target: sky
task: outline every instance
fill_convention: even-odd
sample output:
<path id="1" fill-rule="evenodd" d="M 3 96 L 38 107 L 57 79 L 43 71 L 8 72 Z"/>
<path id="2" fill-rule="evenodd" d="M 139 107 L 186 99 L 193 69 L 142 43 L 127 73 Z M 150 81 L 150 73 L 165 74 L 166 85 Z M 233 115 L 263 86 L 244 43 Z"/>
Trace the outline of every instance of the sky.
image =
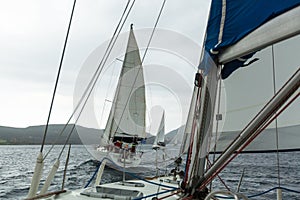
<path id="1" fill-rule="evenodd" d="M 71 12 L 73 1 L 67 0 L 42 1 L 36 0 L 21 1 L 14 0 L 10 1 L 0 1 L 0 89 L 1 93 L 0 104 L 0 126 L 23 127 L 45 124 L 47 120 L 53 90 L 64 41 Z M 77 0 L 68 42 L 50 122 L 52 124 L 65 123 L 72 112 L 74 105 L 74 93 L 77 80 L 85 62 L 90 55 L 94 51 L 111 37 L 127 1 L 95 0 Z M 190 40 L 201 47 L 206 24 L 209 5 L 208 1 L 201 1 L 193 0 L 188 2 L 180 0 L 167 1 L 159 22 L 157 28 L 170 31 Z M 128 32 L 130 23 L 134 23 L 134 28 L 140 30 L 153 27 L 163 0 L 157 0 L 150 1 L 144 0 L 137 0 L 121 33 Z M 190 90 L 192 86 L 194 69 L 198 65 L 197 61 L 192 63 L 186 58 L 180 59 L 180 55 L 172 55 L 172 45 L 180 47 L 185 44 L 170 44 L 170 52 L 153 50 L 148 53 L 158 59 L 176 57 L 173 62 L 165 60 L 164 65 L 166 69 L 180 67 L 181 63 L 189 65 L 190 69 L 184 76 Z M 166 109 L 166 129 L 171 130 L 180 126 L 185 119 L 175 120 L 176 112 L 181 109 L 187 114 L 188 104 L 186 101 L 184 108 L 172 109 L 170 105 L 168 109 L 163 104 L 162 109 Z M 165 105 L 176 104 L 176 95 L 172 95 L 172 91 L 168 91 L 161 95 L 153 95 L 151 108 L 157 106 L 155 102 L 160 102 L 164 95 L 170 102 L 164 102 Z M 145 63 L 150 71 L 162 63 L 145 58 Z M 150 90 L 160 92 L 159 86 L 155 83 L 149 86 Z M 123 54 L 124 47 L 120 47 L 119 55 Z M 185 91 L 188 100 L 191 91 Z M 193 57 L 199 56 L 200 47 Z M 104 107 L 97 102 L 100 111 Z M 97 123 L 103 128 L 104 121 Z M 140 43 L 147 41 L 146 37 Z M 147 75 L 149 80 L 152 75 Z"/>
<path id="2" fill-rule="evenodd" d="M 0 1 L 0 87 L 1 94 L 0 103 L 0 126 L 23 127 L 45 124 L 48 116 L 53 90 L 73 2 L 69 0 L 57 0 L 49 1 L 29 0 L 25 1 L 11 0 L 9 1 Z M 191 1 L 173 0 L 167 1 L 163 11 L 151 44 L 144 61 L 147 96 L 147 122 L 153 125 L 147 126 L 148 131 L 154 133 L 159 124 L 156 119 L 160 119 L 160 112 L 165 109 L 166 131 L 170 131 L 184 124 L 188 112 L 195 71 L 198 65 L 207 21 L 209 6 L 209 1 L 189 0 Z M 77 0 L 68 42 L 50 122 L 52 124 L 64 124 L 69 118 L 78 99 L 78 91 L 82 90 L 90 79 L 86 78 L 96 66 L 121 16 L 127 1 L 95 0 Z M 137 0 L 126 22 L 113 52 L 114 57 L 107 62 L 88 107 L 91 111 L 80 120 L 81 125 L 96 128 L 104 128 L 106 123 L 112 100 L 116 83 L 112 78 L 118 76 L 122 59 L 124 55 L 126 42 L 130 24 L 134 24 L 137 42 L 143 54 L 163 1 L 159 0 Z M 224 130 L 240 130 L 273 95 L 272 76 L 271 47 L 254 55 L 260 58 L 258 62 L 242 70 L 235 72 L 228 80 L 224 81 L 223 86 L 226 96 L 223 103 L 226 111 Z M 286 43 L 274 46 L 276 57 L 277 66 L 283 66 L 276 73 L 277 80 L 276 91 L 299 66 L 300 59 L 298 55 L 300 38 L 297 38 Z M 299 124 L 299 100 L 283 115 L 279 122 L 281 126 Z M 291 53 L 285 53 L 288 48 L 292 49 Z"/>

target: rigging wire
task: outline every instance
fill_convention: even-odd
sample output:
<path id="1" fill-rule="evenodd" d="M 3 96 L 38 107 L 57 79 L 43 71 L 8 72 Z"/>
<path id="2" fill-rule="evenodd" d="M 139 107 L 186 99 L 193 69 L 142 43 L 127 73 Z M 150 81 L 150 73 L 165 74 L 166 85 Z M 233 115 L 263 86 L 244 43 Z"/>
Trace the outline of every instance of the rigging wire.
<path id="1" fill-rule="evenodd" d="M 279 142 L 278 125 L 278 121 L 276 117 L 275 122 L 276 139 L 276 144 L 277 152 L 276 150 L 277 166 L 277 178 L 279 188 L 281 186 L 280 177 L 280 166 L 279 149 Z M 274 96 L 276 93 L 276 84 L 275 67 L 275 62 L 274 49 L 274 45 L 271 46 L 272 54 L 272 66 L 273 84 L 273 88 Z"/>
<path id="2" fill-rule="evenodd" d="M 218 174 L 232 161 L 235 157 L 255 139 L 268 125 L 272 122 L 285 110 L 286 110 L 289 105 L 290 105 L 299 97 L 300 93 L 299 91 L 290 101 L 286 103 L 286 105 L 277 112 L 275 114 L 272 118 L 262 124 L 262 126 L 255 134 L 250 137 L 247 141 L 234 155 L 230 158 L 209 178 L 204 182 L 201 184 L 200 189 L 201 189 L 208 183 Z M 299 87 L 299 83 L 298 86 L 296 87 Z"/>
<path id="3" fill-rule="evenodd" d="M 166 2 L 166 0 L 164 0 L 164 1 L 160 10 L 158 16 L 154 25 L 154 27 L 150 36 L 150 38 L 147 45 L 142 59 L 142 63 L 143 63 L 145 58 L 148 51 L 148 49 L 150 45 L 150 43 L 153 37 L 154 33 L 155 30 L 157 25 L 162 12 Z M 149 87 L 150 98 L 152 95 L 151 88 L 151 87 Z M 150 123 L 149 128 L 149 132 L 151 129 L 151 124 L 153 123 Z M 150 99 L 151 102 L 151 98 Z M 152 103 L 151 104 L 152 106 Z M 149 120 L 150 122 L 150 119 Z"/>
<path id="4" fill-rule="evenodd" d="M 70 137 L 72 133 L 75 128 L 76 124 L 78 121 L 82 113 L 89 98 L 94 88 L 101 73 L 110 53 L 120 33 L 133 6 L 135 2 L 135 0 L 133 0 L 133 2 L 130 7 L 122 24 L 121 23 L 121 27 L 119 30 L 115 39 L 112 44 L 111 48 L 109 50 L 107 55 L 104 59 L 104 62 L 103 59 L 101 61 L 103 61 L 103 65 L 100 61 L 100 63 L 97 70 L 99 71 L 96 77 L 95 76 L 95 80 L 91 86 L 91 87 L 87 96 L 82 106 L 80 112 L 79 110 L 78 116 L 75 122 L 71 131 L 69 132 L 67 140 L 66 140 L 64 145 L 60 153 L 59 157 L 61 156 L 64 149 L 69 140 Z"/>
<path id="5" fill-rule="evenodd" d="M 150 36 L 150 38 L 147 45 L 142 59 L 142 63 L 143 63 L 146 55 L 148 51 L 148 49 L 152 40 L 154 33 L 160 18 L 164 7 L 166 2 L 166 0 L 164 0 L 160 10 L 159 13 L 159 14 L 155 23 L 154 27 Z M 150 98 L 152 95 L 151 88 L 151 87 L 149 87 Z M 153 123 L 150 123 L 149 130 L 150 132 L 151 128 L 151 124 Z M 151 98 L 150 99 L 151 102 Z M 151 104 L 152 106 L 152 103 Z"/>
<path id="6" fill-rule="evenodd" d="M 128 0 L 124 10 L 120 19 L 117 26 L 116 27 L 112 37 L 101 60 L 96 70 L 84 92 L 75 108 L 60 134 L 58 135 L 60 136 L 62 135 L 68 125 L 83 101 L 85 96 L 88 94 L 80 112 L 76 121 L 77 122 L 83 109 L 84 108 L 89 97 L 92 91 L 103 68 L 103 66 L 108 58 L 109 55 L 124 25 L 133 6 L 135 2 L 135 0 L 133 0 L 133 2 L 130 6 L 130 0 Z M 45 156 L 44 159 L 45 159 L 52 149 L 53 149 L 54 145 L 53 143 L 51 147 Z M 74 123 L 72 130 L 74 130 L 75 124 L 77 123 Z M 69 135 L 73 132 L 72 131 L 68 133 L 70 134 Z M 127 11 L 128 8 L 129 6 L 129 10 Z M 127 12 L 127 14 L 126 15 L 126 10 Z"/>
<path id="7" fill-rule="evenodd" d="M 228 187 L 223 179 L 218 175 L 217 176 L 218 178 L 225 188 L 229 191 L 231 191 L 229 187 Z M 211 167 L 212 165 L 212 164 L 208 158 L 207 159 L 208 167 Z M 211 188 L 210 191 L 212 191 Z"/>
<path id="8" fill-rule="evenodd" d="M 104 105 L 102 109 L 100 120 L 100 126 L 101 126 L 104 114 L 106 107 L 107 104 L 105 103 L 109 102 L 112 103 L 112 101 L 110 100 L 108 100 L 109 91 L 111 90 L 107 89 L 104 102 Z M 108 85 L 109 87 L 107 88 L 112 88 L 112 78 L 115 73 L 116 65 L 116 63 L 115 63 L 110 77 L 111 77 Z"/>
<path id="9" fill-rule="evenodd" d="M 71 26 L 73 16 L 75 8 L 76 0 L 74 0 L 74 1 L 70 18 L 68 27 L 67 32 L 65 39 L 62 53 L 58 70 L 56 79 L 53 93 L 51 102 L 49 111 L 46 125 L 45 130 L 43 137 L 42 143 L 40 151 L 42 154 L 44 146 L 48 129 L 50 118 L 54 102 L 55 97 L 58 84 L 59 79 L 62 66 L 64 58 L 64 56 L 68 39 Z"/>
<path id="10" fill-rule="evenodd" d="M 146 55 L 148 51 L 148 49 L 152 40 L 153 36 L 157 26 L 163 10 L 166 2 L 166 0 L 164 0 L 160 10 L 154 26 L 154 27 L 150 36 L 150 38 L 147 45 L 142 59 L 142 63 L 143 63 Z"/>
<path id="11" fill-rule="evenodd" d="M 218 78 L 219 76 L 219 84 L 218 101 L 217 115 L 218 117 L 216 120 L 217 121 L 216 124 L 216 130 L 214 144 L 213 161 L 214 163 L 215 161 L 216 155 L 217 141 L 219 140 L 217 140 L 219 125 L 219 120 L 220 120 L 219 118 L 220 113 L 221 97 L 221 90 L 222 84 L 221 75 L 219 72 Z M 212 187 L 213 183 L 211 180 L 210 186 L 210 190 L 212 190 Z M 221 66 L 220 68 L 220 72 L 221 72 Z M 208 162 L 210 162 L 209 159 Z"/>
<path id="12" fill-rule="evenodd" d="M 141 67 L 139 67 L 134 80 L 131 88 L 129 94 L 131 94 L 133 90 L 133 86 L 134 86 L 137 80 L 138 74 L 139 74 L 146 55 L 151 42 L 155 31 L 160 18 L 164 7 L 166 2 L 166 0 L 164 0 L 160 10 L 157 18 L 155 23 L 151 34 L 147 45 L 141 61 Z M 122 119 L 125 112 L 125 109 L 123 109 L 120 119 L 117 125 L 117 127 L 119 127 L 120 124 Z M 125 104 L 125 108 L 126 108 L 129 102 L 130 98 L 128 97 Z M 115 134 L 118 128 L 116 129 L 114 133 Z"/>

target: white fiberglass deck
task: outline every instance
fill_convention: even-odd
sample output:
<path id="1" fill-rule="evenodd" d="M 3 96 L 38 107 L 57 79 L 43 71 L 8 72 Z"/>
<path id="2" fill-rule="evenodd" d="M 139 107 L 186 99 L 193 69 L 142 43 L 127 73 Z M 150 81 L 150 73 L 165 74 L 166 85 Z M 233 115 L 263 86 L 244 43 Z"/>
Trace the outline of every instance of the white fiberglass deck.
<path id="1" fill-rule="evenodd" d="M 96 187 L 91 187 L 84 189 L 80 189 L 71 191 L 47 198 L 48 199 L 73 199 L 71 200 L 81 199 L 83 200 L 88 199 L 92 200 L 93 199 L 124 199 L 124 200 L 129 199 L 151 199 L 155 197 L 161 198 L 170 195 L 172 195 L 166 199 L 177 199 L 180 197 L 175 194 L 179 184 L 175 181 L 171 181 L 173 177 L 163 177 L 161 178 L 156 178 L 152 180 L 146 180 L 148 181 L 140 180 L 132 180 L 127 182 L 133 183 L 137 183 L 139 185 L 143 184 L 145 187 L 135 187 L 134 185 L 130 186 L 126 185 L 122 185 L 122 182 L 116 182 L 97 186 L 98 190 Z M 103 193 L 99 191 L 106 191 Z M 159 195 L 155 194 L 159 193 Z"/>

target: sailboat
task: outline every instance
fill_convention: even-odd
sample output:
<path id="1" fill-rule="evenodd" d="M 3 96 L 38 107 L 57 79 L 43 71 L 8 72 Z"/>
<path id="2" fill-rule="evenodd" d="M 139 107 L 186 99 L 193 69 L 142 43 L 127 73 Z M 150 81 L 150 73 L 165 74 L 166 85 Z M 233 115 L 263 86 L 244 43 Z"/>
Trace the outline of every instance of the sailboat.
<path id="1" fill-rule="evenodd" d="M 164 123 L 165 119 L 165 113 L 163 112 L 159 127 L 158 132 L 155 138 L 154 142 L 152 146 L 152 149 L 157 150 L 158 150 L 166 146 L 165 141 L 165 127 Z"/>
<path id="2" fill-rule="evenodd" d="M 155 150 L 155 158 L 156 172 L 156 176 L 160 175 L 159 174 L 158 157 L 159 150 L 163 152 L 162 157 L 162 162 L 165 162 L 165 151 L 164 151 L 166 146 L 165 141 L 165 127 L 164 123 L 165 119 L 165 115 L 164 110 L 163 112 L 159 127 L 158 132 L 155 138 L 154 142 L 152 146 L 152 149 Z"/>
<path id="3" fill-rule="evenodd" d="M 116 164 L 123 167 L 134 167 L 140 164 L 143 152 L 138 150 L 142 140 L 145 140 L 146 136 L 145 126 L 146 128 L 145 120 L 146 108 L 145 87 L 142 64 L 136 40 L 133 31 L 132 25 L 131 25 L 126 52 L 114 98 L 112 102 L 112 106 L 104 132 L 101 138 L 100 146 L 97 149 L 102 158 L 106 157 L 112 160 Z"/>
<path id="4" fill-rule="evenodd" d="M 256 52 L 278 42 L 286 40 L 300 33 L 300 0 L 283 1 L 278 0 L 272 1 L 259 1 L 247 0 L 243 1 L 221 0 L 212 0 L 205 41 L 198 72 L 196 74 L 194 80 L 194 87 L 190 110 L 188 118 L 182 151 L 187 153 L 185 170 L 183 178 L 177 178 L 177 175 L 166 177 L 156 177 L 151 180 L 133 180 L 129 185 L 117 183 L 101 184 L 98 180 L 93 187 L 67 192 L 63 191 L 57 198 L 62 199 L 145 199 L 149 198 L 174 199 L 220 199 L 231 197 L 235 199 L 249 199 L 246 195 L 238 191 L 209 189 L 208 186 L 235 156 L 242 151 L 281 113 L 299 97 L 300 75 L 299 65 L 296 70 L 283 85 L 258 112 L 233 140 L 211 164 L 207 156 L 217 144 L 219 128 L 218 124 L 225 118 L 219 111 L 221 91 L 220 83 L 222 79 L 230 78 L 236 74 L 238 68 L 253 65 L 258 59 L 251 59 Z M 278 199 L 282 199 L 282 187 L 276 187 Z M 179 166 L 183 159 L 179 157 L 175 162 Z M 105 136 L 106 142 L 111 138 Z M 100 176 L 103 171 L 99 170 Z"/>

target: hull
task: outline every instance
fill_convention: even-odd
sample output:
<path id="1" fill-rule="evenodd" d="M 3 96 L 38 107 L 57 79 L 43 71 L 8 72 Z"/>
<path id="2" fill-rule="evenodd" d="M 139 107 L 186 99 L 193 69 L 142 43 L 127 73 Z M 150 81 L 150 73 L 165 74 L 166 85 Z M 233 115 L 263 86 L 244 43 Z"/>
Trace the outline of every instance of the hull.
<path id="1" fill-rule="evenodd" d="M 102 160 L 105 158 L 106 158 L 113 162 L 113 164 L 118 166 L 128 168 L 132 167 L 136 167 L 141 164 L 143 152 L 133 152 L 123 149 L 110 148 L 102 147 L 98 147 L 95 152 L 96 155 L 98 160 Z"/>
<path id="2" fill-rule="evenodd" d="M 164 147 L 160 147 L 157 151 L 158 151 L 158 159 L 156 156 L 157 152 L 153 149 L 153 145 L 143 145 L 137 148 L 136 154 L 129 154 L 125 160 L 125 168 L 128 170 L 130 169 L 132 172 L 137 173 L 137 168 L 145 168 L 147 172 L 148 170 L 153 168 L 153 163 L 155 163 L 157 159 L 160 167 L 162 169 L 174 162 L 178 156 L 180 148 L 179 145 L 168 144 Z M 117 153 L 110 151 L 104 147 L 91 147 L 89 150 L 96 159 L 96 160 L 101 161 L 106 157 L 110 161 L 105 164 L 108 166 L 115 169 L 120 169 L 124 167 L 123 156 L 121 150 Z"/>

